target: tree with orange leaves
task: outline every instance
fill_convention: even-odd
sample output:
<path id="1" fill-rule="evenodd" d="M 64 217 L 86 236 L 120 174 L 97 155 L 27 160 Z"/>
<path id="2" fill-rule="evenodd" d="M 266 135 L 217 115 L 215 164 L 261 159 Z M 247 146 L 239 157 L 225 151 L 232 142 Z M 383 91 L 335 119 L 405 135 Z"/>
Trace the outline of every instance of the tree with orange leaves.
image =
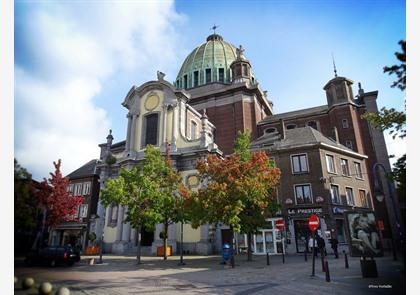
<path id="1" fill-rule="evenodd" d="M 225 158 L 221 158 L 211 154 L 206 160 L 198 161 L 197 168 L 200 174 L 201 179 L 205 185 L 197 191 L 186 196 L 186 206 L 189 212 L 189 217 L 193 227 L 208 223 L 222 223 L 228 225 L 234 231 L 248 234 L 248 243 L 252 234 L 263 226 L 266 218 L 277 211 L 279 207 L 274 192 L 280 178 L 280 170 L 271 164 L 265 152 L 250 152 L 250 132 L 240 133 L 236 141 L 233 154 Z M 248 260 L 252 257 L 248 246 Z"/>

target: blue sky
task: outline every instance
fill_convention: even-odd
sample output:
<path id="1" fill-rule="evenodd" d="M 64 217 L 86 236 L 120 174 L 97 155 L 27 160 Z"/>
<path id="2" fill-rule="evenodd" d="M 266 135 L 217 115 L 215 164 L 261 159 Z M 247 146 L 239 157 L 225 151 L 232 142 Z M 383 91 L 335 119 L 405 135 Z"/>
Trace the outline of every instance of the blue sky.
<path id="1" fill-rule="evenodd" d="M 277 113 L 326 104 L 325 94 L 322 88 L 333 76 L 332 53 L 334 53 L 338 74 L 350 78 L 355 82 L 353 89 L 357 93 L 357 82 L 361 82 L 365 91 L 379 90 L 378 104 L 403 110 L 405 93 L 389 87 L 395 77 L 383 74 L 382 67 L 396 63 L 394 52 L 399 50 L 398 40 L 405 39 L 406 31 L 405 1 L 253 1 L 183 1 L 80 2 L 15 1 L 15 115 L 15 157 L 38 179 L 47 175 L 52 168 L 52 161 L 62 158 L 64 172 L 68 173 L 99 155 L 98 144 L 105 141 L 108 129 L 112 129 L 116 141 L 124 140 L 126 132 L 126 110 L 120 105 L 130 88 L 156 78 L 156 70 L 164 71 L 168 80 L 173 82 L 185 57 L 197 46 L 204 42 L 214 23 L 220 27 L 216 31 L 235 46 L 244 45 L 246 57 L 250 60 L 255 74 L 263 89 L 267 91 Z M 387 139 L 389 152 L 398 155 L 406 151 L 404 142 Z"/>

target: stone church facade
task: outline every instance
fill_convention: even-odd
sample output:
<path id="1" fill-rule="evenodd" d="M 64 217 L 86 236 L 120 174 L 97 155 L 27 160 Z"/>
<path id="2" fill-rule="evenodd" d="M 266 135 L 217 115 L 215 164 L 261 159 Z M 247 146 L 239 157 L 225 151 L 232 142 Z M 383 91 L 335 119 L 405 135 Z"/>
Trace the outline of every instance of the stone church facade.
<path id="1" fill-rule="evenodd" d="M 180 172 L 186 185 L 196 189 L 199 185 L 195 164 L 197 160 L 212 154 L 227 155 L 233 152 L 233 145 L 239 131 L 250 130 L 254 141 L 253 147 L 264 150 L 264 144 L 260 145 L 267 133 L 274 132 L 280 135 L 272 141 L 279 147 L 288 129 L 315 128 L 322 138 L 318 143 L 327 142 L 331 148 L 339 146 L 337 157 L 341 152 L 362 163 L 366 177 L 361 187 L 368 192 L 374 191 L 371 168 L 374 162 L 381 162 L 389 168 L 388 156 L 382 133 L 372 128 L 359 116 L 365 111 L 375 111 L 377 91 L 365 93 L 360 89 L 357 98 L 353 97 L 351 80 L 344 77 L 336 77 L 329 81 L 325 87 L 328 105 L 281 114 L 273 114 L 273 105 L 254 75 L 250 61 L 246 59 L 242 46 L 237 47 L 223 40 L 220 35 L 212 34 L 186 57 L 174 82 L 166 82 L 164 73 L 158 72 L 156 79 L 130 89 L 122 104 L 128 110 L 126 139 L 114 144 L 112 133 L 109 134 L 105 143 L 100 144 L 100 162 L 97 166 L 101 188 L 109 178 L 117 177 L 122 167 L 130 168 L 144 160 L 144 147 L 150 143 L 165 153 L 166 143 L 170 144 L 170 156 L 175 168 Z M 126 208 L 119 206 L 103 208 L 99 202 L 95 232 L 98 237 L 104 234 L 105 252 L 120 253 L 135 253 L 137 245 L 137 231 L 127 223 L 123 223 Z M 194 230 L 187 223 L 184 227 L 184 249 L 187 253 L 208 254 L 220 251 L 222 243 L 229 240 L 232 233 L 226 227 L 206 225 Z M 162 229 L 162 225 L 158 225 L 153 232 L 142 232 L 142 245 L 151 254 L 156 254 L 156 248 L 164 243 L 158 236 Z M 168 241 L 176 254 L 180 239 L 180 224 L 174 224 L 169 227 Z M 369 192 L 368 208 L 386 212 L 386 208 L 377 205 Z M 326 172 L 313 169 L 311 179 L 318 181 Z M 280 182 L 278 192 L 286 191 L 289 184 Z M 276 217 L 271 218 L 272 234 L 276 234 L 274 224 Z M 325 225 L 333 228 L 336 223 L 326 220 Z M 241 236 L 235 234 L 239 250 Z M 278 201 L 282 203 L 285 199 L 279 192 Z M 337 217 L 332 211 L 329 215 L 332 220 Z M 329 203 L 329 196 L 325 196 L 325 203 Z"/>

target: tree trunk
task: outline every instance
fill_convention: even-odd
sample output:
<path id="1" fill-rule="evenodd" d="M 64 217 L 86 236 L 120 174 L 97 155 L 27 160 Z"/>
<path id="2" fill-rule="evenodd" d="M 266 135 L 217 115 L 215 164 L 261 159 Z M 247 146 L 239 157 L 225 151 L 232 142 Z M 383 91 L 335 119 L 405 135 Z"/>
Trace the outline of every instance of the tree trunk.
<path id="1" fill-rule="evenodd" d="M 251 247 L 252 239 L 252 235 L 251 233 L 247 233 L 247 261 L 252 261 L 252 254 Z"/>
<path id="2" fill-rule="evenodd" d="M 168 242 L 167 240 L 168 238 L 168 224 L 169 223 L 165 222 L 164 227 L 164 257 L 163 255 L 164 260 L 167 260 L 167 249 L 166 251 L 168 244 L 167 246 Z"/>
<path id="3" fill-rule="evenodd" d="M 139 226 L 138 229 L 138 237 L 137 254 L 137 264 L 141 264 L 141 226 Z"/>

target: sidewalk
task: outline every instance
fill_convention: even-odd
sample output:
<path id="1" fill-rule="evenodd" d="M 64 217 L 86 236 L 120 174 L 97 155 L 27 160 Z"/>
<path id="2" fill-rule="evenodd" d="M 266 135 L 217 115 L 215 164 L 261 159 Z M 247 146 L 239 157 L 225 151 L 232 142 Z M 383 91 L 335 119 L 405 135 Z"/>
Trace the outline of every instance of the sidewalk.
<path id="1" fill-rule="evenodd" d="M 343 254 L 339 259 L 335 259 L 330 254 L 327 258 L 329 263 L 331 282 L 325 282 L 325 273 L 322 272 L 321 259 L 316 259 L 315 277 L 311 277 L 312 267 L 310 256 L 305 263 L 303 255 L 287 255 L 283 265 L 281 256 L 270 256 L 270 265 L 266 265 L 266 256 L 253 256 L 253 262 L 246 262 L 246 255 L 236 256 L 236 266 L 233 270 L 229 265 L 220 265 L 220 256 L 184 256 L 186 265 L 182 267 L 178 266 L 179 256 L 169 257 L 167 261 L 163 261 L 161 257 L 142 257 L 143 264 L 137 265 L 135 256 L 126 256 L 104 255 L 102 265 L 88 265 L 89 259 L 96 256 L 83 256 L 81 263 L 73 267 L 63 267 L 49 268 L 35 267 L 29 268 L 15 265 L 15 273 L 19 278 L 31 275 L 39 282 L 48 280 L 56 286 L 65 285 L 71 288 L 73 294 L 217 294 L 237 294 L 241 295 L 260 294 L 280 294 L 289 295 L 300 294 L 404 294 L 405 286 L 405 276 L 401 271 L 401 261 L 392 261 L 392 257 L 376 258 L 378 278 L 362 278 L 359 258 L 349 258 L 349 268 L 345 269 Z M 16 294 L 29 294 L 17 289 Z"/>

